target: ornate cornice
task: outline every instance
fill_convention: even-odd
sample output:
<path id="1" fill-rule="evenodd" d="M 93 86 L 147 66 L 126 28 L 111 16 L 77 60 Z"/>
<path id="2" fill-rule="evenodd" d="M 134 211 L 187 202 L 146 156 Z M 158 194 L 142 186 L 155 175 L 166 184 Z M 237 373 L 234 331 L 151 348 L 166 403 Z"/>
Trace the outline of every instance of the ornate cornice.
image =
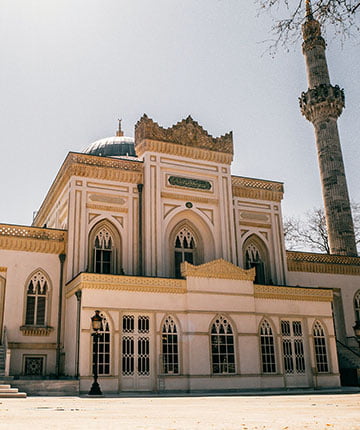
<path id="1" fill-rule="evenodd" d="M 0 249 L 14 250 L 30 252 L 35 252 L 55 254 L 60 254 L 65 252 L 65 248 L 67 236 L 67 231 L 34 227 L 0 224 Z"/>
<path id="2" fill-rule="evenodd" d="M 255 298 L 271 299 L 282 300 L 297 300 L 306 301 L 327 302 L 331 302 L 333 299 L 333 291 L 324 289 L 312 288 L 290 287 L 277 286 L 263 285 L 254 285 L 254 294 Z"/>
<path id="3" fill-rule="evenodd" d="M 165 143 L 170 143 L 184 147 L 196 148 L 208 151 L 221 153 L 233 155 L 233 141 L 232 132 L 216 138 L 212 136 L 195 121 L 189 116 L 171 127 L 166 129 L 160 126 L 145 114 L 144 114 L 135 126 L 135 145 L 138 155 L 144 152 L 142 145 L 144 141 L 156 141 L 160 142 L 159 152 L 168 152 L 161 150 Z"/>
<path id="4" fill-rule="evenodd" d="M 108 157 L 104 157 L 78 153 L 74 153 L 70 152 L 66 158 L 49 190 L 33 222 L 34 225 L 43 225 L 49 212 L 55 203 L 64 188 L 72 176 L 88 177 L 88 178 L 131 183 L 142 183 L 142 176 L 143 166 L 142 162 Z"/>
<path id="5" fill-rule="evenodd" d="M 236 197 L 249 198 L 261 200 L 267 200 L 279 202 L 282 200 L 284 191 L 283 187 L 283 183 L 279 182 L 269 181 L 258 179 L 236 176 L 232 176 L 232 188 L 233 196 Z"/>
<path id="6" fill-rule="evenodd" d="M 187 262 L 181 263 L 181 273 L 184 278 L 190 277 L 213 278 L 220 279 L 243 280 L 254 281 L 255 277 L 255 268 L 245 270 L 229 262 L 222 259 L 218 259 L 201 265 L 195 266 Z"/>
<path id="7" fill-rule="evenodd" d="M 148 139 L 143 139 L 136 147 L 136 152 L 140 158 L 145 152 L 156 152 L 169 154 L 181 157 L 185 157 L 198 160 L 202 160 L 219 164 L 231 164 L 233 158 L 232 154 L 222 152 L 218 152 L 205 149 L 166 142 L 159 141 Z"/>
<path id="8" fill-rule="evenodd" d="M 67 284 L 66 289 L 66 297 L 69 297 L 77 291 L 81 289 L 119 290 L 123 290 L 137 292 L 165 293 L 182 294 L 186 293 L 186 281 L 179 279 L 158 278 L 146 277 L 115 275 L 106 275 L 90 273 L 81 273 L 74 279 Z"/>
<path id="9" fill-rule="evenodd" d="M 334 255 L 288 251 L 286 252 L 287 258 L 287 266 L 289 271 L 298 272 L 328 273 L 335 274 L 359 276 L 360 274 L 360 257 L 354 257 Z"/>
<path id="10" fill-rule="evenodd" d="M 48 336 L 54 329 L 53 327 L 47 326 L 43 327 L 29 326 L 21 326 L 20 329 L 25 336 Z"/>
<path id="11" fill-rule="evenodd" d="M 337 85 L 333 86 L 329 84 L 322 84 L 310 89 L 308 91 L 301 94 L 299 101 L 301 112 L 309 122 L 314 122 L 324 120 L 330 117 L 337 118 L 340 116 L 345 105 L 345 99 L 344 90 Z"/>

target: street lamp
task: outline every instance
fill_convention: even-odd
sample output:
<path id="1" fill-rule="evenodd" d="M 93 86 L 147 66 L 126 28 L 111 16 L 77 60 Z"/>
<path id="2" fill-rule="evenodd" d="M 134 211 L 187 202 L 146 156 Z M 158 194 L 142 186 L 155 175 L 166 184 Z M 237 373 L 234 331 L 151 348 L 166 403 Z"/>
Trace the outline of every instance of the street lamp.
<path id="1" fill-rule="evenodd" d="M 356 322 L 354 326 L 353 327 L 353 328 L 355 335 L 357 341 L 358 341 L 360 347 L 360 320 L 356 320 Z"/>
<path id="2" fill-rule="evenodd" d="M 99 330 L 101 330 L 102 326 L 102 322 L 103 318 L 100 315 L 100 311 L 96 310 L 94 315 L 91 319 L 92 327 L 93 331 L 92 335 L 94 339 L 93 348 L 93 373 L 94 381 L 88 394 L 89 395 L 103 395 L 99 385 L 97 381 L 98 375 L 98 340 L 100 336 Z"/>

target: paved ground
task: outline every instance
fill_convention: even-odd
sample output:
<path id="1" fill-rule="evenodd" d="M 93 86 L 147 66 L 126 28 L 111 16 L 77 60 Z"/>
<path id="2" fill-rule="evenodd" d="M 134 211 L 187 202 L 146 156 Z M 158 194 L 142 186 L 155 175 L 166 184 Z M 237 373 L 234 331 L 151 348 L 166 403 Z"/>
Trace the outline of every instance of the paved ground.
<path id="1" fill-rule="evenodd" d="M 265 430 L 326 429 L 349 430 L 360 429 L 360 393 L 353 394 L 325 394 L 266 396 L 248 396 L 242 395 L 199 397 L 108 397 L 102 398 L 70 397 L 29 397 L 25 399 L 0 399 L 0 429 L 98 429 L 141 430 L 145 429 L 166 430 L 187 430 L 191 429 L 202 430 Z"/>

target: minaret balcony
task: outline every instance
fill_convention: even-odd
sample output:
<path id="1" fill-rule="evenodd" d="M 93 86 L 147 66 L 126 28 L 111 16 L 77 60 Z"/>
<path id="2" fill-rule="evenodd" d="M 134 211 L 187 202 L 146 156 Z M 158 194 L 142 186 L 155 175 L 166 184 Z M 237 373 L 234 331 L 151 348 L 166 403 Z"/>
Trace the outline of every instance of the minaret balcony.
<path id="1" fill-rule="evenodd" d="M 337 85 L 333 86 L 329 84 L 320 84 L 314 88 L 302 93 L 299 101 L 301 113 L 311 122 L 327 117 L 337 118 L 341 115 L 342 111 L 345 106 L 345 99 L 344 90 Z"/>

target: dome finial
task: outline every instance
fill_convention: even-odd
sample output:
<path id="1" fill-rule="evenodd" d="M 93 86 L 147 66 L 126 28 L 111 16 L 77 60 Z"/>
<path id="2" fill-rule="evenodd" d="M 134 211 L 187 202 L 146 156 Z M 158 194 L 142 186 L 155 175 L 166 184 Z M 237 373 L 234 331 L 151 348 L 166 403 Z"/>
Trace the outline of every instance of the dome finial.
<path id="1" fill-rule="evenodd" d="M 305 0 L 306 10 L 306 18 L 309 20 L 313 19 L 312 11 L 311 2 L 310 0 Z"/>
<path id="2" fill-rule="evenodd" d="M 124 136 L 124 132 L 122 131 L 121 126 L 122 119 L 118 119 L 118 129 L 116 133 L 116 136 L 119 137 Z"/>

